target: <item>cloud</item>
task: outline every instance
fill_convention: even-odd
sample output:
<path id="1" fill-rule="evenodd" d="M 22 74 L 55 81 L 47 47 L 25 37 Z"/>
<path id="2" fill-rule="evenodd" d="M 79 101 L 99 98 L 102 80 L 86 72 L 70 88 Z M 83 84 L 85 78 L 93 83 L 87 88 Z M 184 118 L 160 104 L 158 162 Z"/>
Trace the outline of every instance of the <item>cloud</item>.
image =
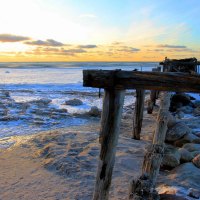
<path id="1" fill-rule="evenodd" d="M 97 48 L 97 45 L 80 45 L 77 47 L 82 48 Z"/>
<path id="2" fill-rule="evenodd" d="M 30 38 L 28 37 L 16 35 L 8 34 L 0 34 L 0 42 L 18 42 L 28 40 L 30 40 Z"/>
<path id="3" fill-rule="evenodd" d="M 47 39 L 46 41 L 40 40 L 26 42 L 24 43 L 30 45 L 43 46 L 52 46 L 57 47 L 66 45 L 62 43 L 54 40 L 52 39 Z"/>
<path id="4" fill-rule="evenodd" d="M 135 53 L 140 51 L 140 49 L 126 46 L 122 47 L 121 49 L 117 49 L 117 51 L 129 53 Z"/>
<path id="5" fill-rule="evenodd" d="M 49 56 L 49 55 L 54 56 L 67 56 L 65 55 L 72 56 L 76 56 L 76 54 L 87 53 L 87 51 L 84 51 L 86 50 L 80 48 L 68 49 L 56 47 L 37 47 L 37 48 L 31 51 L 27 51 L 26 54 L 38 55 L 42 55 Z"/>
<path id="6" fill-rule="evenodd" d="M 183 49 L 188 48 L 186 46 L 182 45 L 170 45 L 166 44 L 164 45 L 160 44 L 162 45 L 157 45 L 158 48 L 170 48 L 179 49 Z"/>
<path id="7" fill-rule="evenodd" d="M 88 52 L 80 48 L 78 49 L 70 49 L 66 50 L 64 49 L 60 52 L 64 55 L 65 54 L 69 55 L 73 55 L 83 53 L 85 53 Z"/>

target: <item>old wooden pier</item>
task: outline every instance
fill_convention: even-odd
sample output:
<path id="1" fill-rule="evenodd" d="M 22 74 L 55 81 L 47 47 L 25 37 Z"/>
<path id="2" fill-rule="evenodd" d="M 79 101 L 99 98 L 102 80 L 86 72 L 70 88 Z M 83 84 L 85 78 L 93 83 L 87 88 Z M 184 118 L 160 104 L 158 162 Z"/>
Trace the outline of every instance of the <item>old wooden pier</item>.
<path id="1" fill-rule="evenodd" d="M 156 179 L 158 174 L 163 155 L 165 136 L 167 129 L 168 115 L 170 95 L 169 91 L 182 92 L 189 92 L 200 93 L 200 76 L 197 74 L 189 74 L 178 72 L 149 72 L 127 71 L 116 70 L 112 71 L 106 70 L 83 70 L 83 85 L 87 87 L 104 88 L 104 94 L 103 109 L 101 119 L 101 126 L 99 139 L 101 146 L 99 161 L 94 194 L 93 196 L 93 200 L 107 200 L 109 197 L 109 191 L 115 159 L 116 148 L 118 140 L 122 110 L 124 99 L 126 89 L 136 89 L 136 97 L 134 121 L 133 134 L 133 139 L 140 139 L 141 122 L 142 118 L 144 102 L 144 91 L 146 90 L 163 91 L 159 113 L 157 118 L 157 122 L 151 148 L 145 157 L 143 165 L 143 171 L 141 177 L 137 180 L 133 180 L 130 190 L 129 199 L 156 199 L 157 194 L 155 190 Z"/>

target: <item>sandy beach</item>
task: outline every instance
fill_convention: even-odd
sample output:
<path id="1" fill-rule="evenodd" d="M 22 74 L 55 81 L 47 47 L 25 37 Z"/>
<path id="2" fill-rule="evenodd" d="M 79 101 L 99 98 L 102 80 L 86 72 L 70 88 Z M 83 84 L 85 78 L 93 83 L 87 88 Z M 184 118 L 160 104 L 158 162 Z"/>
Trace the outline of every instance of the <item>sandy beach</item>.
<path id="1" fill-rule="evenodd" d="M 88 200 L 92 198 L 95 181 L 96 170 L 98 162 L 99 148 L 100 148 L 98 140 L 100 123 L 98 121 L 90 125 L 82 126 L 78 126 L 50 131 L 42 132 L 35 135 L 17 137 L 15 145 L 5 150 L 1 149 L 0 156 L 0 199 L 5 200 L 29 200 L 41 200 L 45 199 L 52 200 L 62 200 L 67 199 Z M 110 199 L 117 200 L 127 199 L 129 184 L 132 178 L 138 177 L 141 172 L 141 168 L 145 152 L 145 148 L 151 143 L 152 135 L 154 130 L 157 113 L 159 107 L 157 105 L 153 114 L 149 115 L 144 110 L 144 118 L 142 132 L 142 138 L 140 141 L 131 139 L 132 123 L 132 106 L 124 108 L 120 135 L 117 149 L 116 158 L 110 194 Z M 200 169 L 191 167 L 192 163 L 187 163 L 179 166 L 186 165 L 187 171 L 174 169 L 170 171 L 168 170 L 162 170 L 158 179 L 158 192 L 166 194 L 176 194 L 187 197 L 187 190 L 190 188 L 198 189 L 200 182 Z M 194 199 L 188 197 L 185 199 Z M 188 178 L 185 177 L 189 174 Z"/>

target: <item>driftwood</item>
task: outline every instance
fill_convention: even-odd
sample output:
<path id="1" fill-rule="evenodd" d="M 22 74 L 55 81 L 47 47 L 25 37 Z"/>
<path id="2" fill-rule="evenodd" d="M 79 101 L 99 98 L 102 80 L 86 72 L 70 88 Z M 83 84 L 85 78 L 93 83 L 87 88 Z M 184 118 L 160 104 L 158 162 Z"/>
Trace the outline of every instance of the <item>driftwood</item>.
<path id="1" fill-rule="evenodd" d="M 154 200 L 159 199 L 159 196 L 156 191 L 155 188 L 156 181 L 159 171 L 163 156 L 164 150 L 164 143 L 167 129 L 167 125 L 169 112 L 170 98 L 170 94 L 166 92 L 164 92 L 162 97 L 161 102 L 159 113 L 158 115 L 156 127 L 153 139 L 153 143 L 151 147 L 147 152 L 144 159 L 142 172 L 142 176 L 137 180 L 133 180 L 130 185 L 129 195 L 129 199 L 134 199 L 134 200 L 138 199 L 145 200 Z"/>
<path id="2" fill-rule="evenodd" d="M 93 196 L 93 200 L 107 200 L 108 198 L 110 185 L 111 183 L 113 167 L 114 167 L 116 148 L 118 141 L 118 137 L 119 133 L 121 116 L 122 112 L 122 107 L 123 107 L 125 91 L 123 90 L 117 91 L 119 90 L 105 90 L 104 98 L 102 115 L 101 120 L 101 127 L 99 140 L 101 145 L 98 168 L 94 193 Z"/>
<path id="3" fill-rule="evenodd" d="M 188 92 L 193 92 L 200 93 L 200 75 L 189 75 L 184 73 L 164 72 L 147 72 L 127 71 L 123 71 L 117 70 L 119 71 L 99 70 L 83 70 L 83 85 L 89 87 L 116 89 L 137 89 L 154 90 L 165 91 Z"/>
<path id="4" fill-rule="evenodd" d="M 143 119 L 144 103 L 145 94 L 145 90 L 137 90 L 136 88 L 136 96 L 135 107 L 133 121 L 133 132 L 132 130 L 133 139 L 135 139 L 140 140 L 140 136 L 142 124 Z"/>

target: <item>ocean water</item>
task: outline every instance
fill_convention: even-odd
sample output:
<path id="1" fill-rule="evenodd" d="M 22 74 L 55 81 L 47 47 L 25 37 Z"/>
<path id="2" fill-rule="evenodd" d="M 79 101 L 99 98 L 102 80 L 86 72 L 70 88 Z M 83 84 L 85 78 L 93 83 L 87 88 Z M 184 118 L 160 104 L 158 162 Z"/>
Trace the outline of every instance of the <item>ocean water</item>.
<path id="1" fill-rule="evenodd" d="M 40 131 L 90 123 L 90 119 L 78 116 L 75 114 L 80 114 L 89 111 L 92 106 L 97 106 L 100 110 L 102 107 L 102 96 L 100 99 L 98 95 L 99 89 L 82 87 L 82 70 L 87 69 L 101 69 L 112 70 L 117 69 L 128 70 L 151 71 L 153 67 L 157 67 L 158 63 L 123 62 L 119 63 L 109 62 L 71 62 L 67 63 L 0 63 L 0 112 L 6 114 L 12 119 L 6 120 L 4 118 L 0 118 L 0 146 L 4 147 L 9 145 L 11 136 L 32 134 Z M 34 100 L 39 100 L 42 99 L 47 99 L 52 100 L 48 106 L 48 109 L 67 109 L 68 113 L 62 117 L 57 116 L 52 118 L 48 116 L 39 116 L 33 111 L 38 108 L 31 104 Z M 81 106 L 68 106 L 64 105 L 64 102 L 74 98 L 80 99 L 83 103 Z M 127 95 L 125 101 L 125 105 L 129 105 L 134 101 L 134 97 L 131 95 Z M 5 92 L 9 92 L 10 100 L 6 100 L 1 94 L 5 94 Z M 23 107 L 28 105 L 29 106 L 23 114 L 19 110 Z M 32 123 L 35 119 L 36 123 Z"/>

